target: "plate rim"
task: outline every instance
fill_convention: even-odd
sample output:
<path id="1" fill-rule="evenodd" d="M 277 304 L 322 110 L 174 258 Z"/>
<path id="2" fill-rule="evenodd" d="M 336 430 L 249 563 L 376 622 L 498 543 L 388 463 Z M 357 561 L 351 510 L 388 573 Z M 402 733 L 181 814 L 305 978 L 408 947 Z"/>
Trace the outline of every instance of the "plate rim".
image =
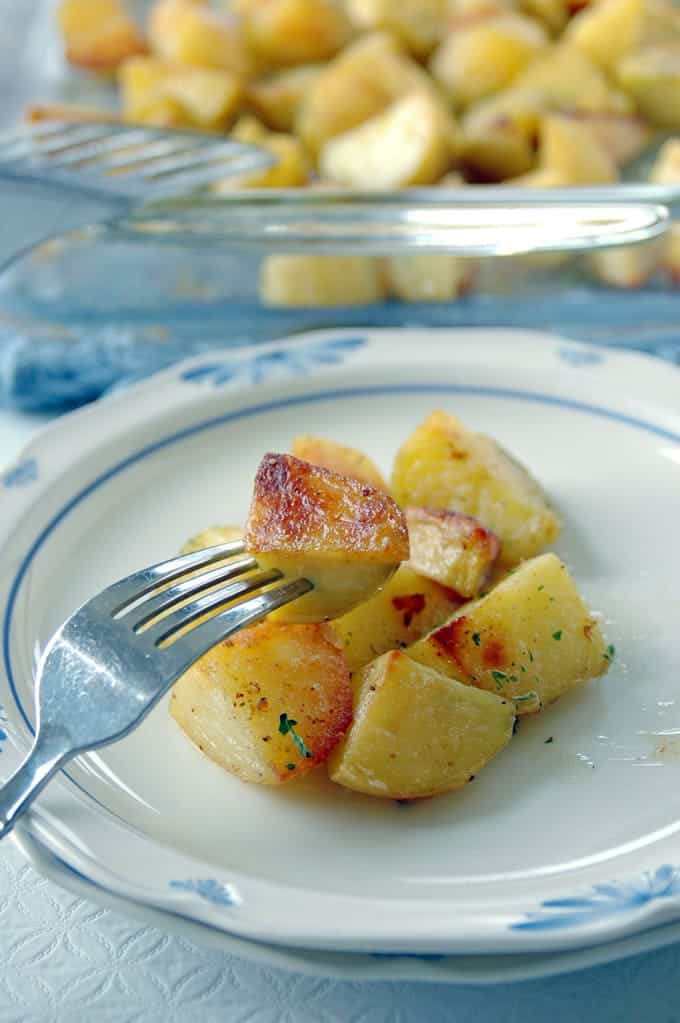
<path id="1" fill-rule="evenodd" d="M 265 345 L 242 346 L 227 353 L 215 353 L 191 358 L 59 420 L 44 429 L 25 446 L 14 466 L 0 478 L 1 482 L 44 450 L 56 447 L 65 433 L 69 435 L 75 418 L 80 418 L 81 423 L 90 416 L 99 419 L 103 411 L 112 411 L 112 404 L 141 407 L 140 396 L 149 406 L 141 420 L 157 414 L 159 406 L 158 395 L 163 394 L 162 410 L 167 409 L 167 391 L 160 384 L 174 380 L 206 380 L 206 370 L 215 365 L 235 365 L 241 357 L 251 361 L 283 353 L 288 358 L 305 351 L 306 346 L 349 343 L 348 335 L 353 335 L 353 343 L 340 358 L 311 365 L 311 375 L 331 376 L 344 365 L 345 354 L 361 357 L 367 353 L 367 338 L 385 341 L 384 335 L 399 335 L 402 342 L 410 334 L 444 335 L 453 336 L 461 343 L 461 335 L 474 344 L 482 334 L 489 343 L 495 341 L 501 344 L 521 341 L 532 346 L 548 342 L 557 354 L 566 346 L 574 355 L 571 368 L 580 372 L 587 367 L 598 373 L 605 359 L 628 367 L 634 362 L 637 370 L 652 370 L 656 378 L 661 366 L 665 383 L 677 372 L 680 378 L 680 368 L 668 374 L 669 367 L 658 360 L 637 352 L 617 352 L 538 331 L 473 328 L 468 329 L 426 328 L 418 329 L 371 328 L 350 331 L 332 328 L 306 332 Z M 617 939 L 647 929 L 655 924 L 680 915 L 680 869 L 663 865 L 661 870 L 672 870 L 672 875 L 668 879 L 673 891 L 659 893 L 669 898 L 651 898 L 641 905 L 624 907 L 623 913 L 604 922 L 589 922 L 566 935 L 528 922 L 517 927 L 513 942 L 521 951 L 549 947 L 553 949 L 579 948 Z M 177 907 L 178 902 L 198 919 L 226 930 L 224 919 L 216 911 L 221 902 L 212 900 L 196 888 L 150 896 L 140 891 L 130 890 L 105 873 L 103 878 L 92 873 L 92 864 L 85 862 L 81 852 L 64 842 L 63 835 L 52 832 L 43 820 L 37 831 L 34 824 L 42 815 L 31 814 L 28 819 L 36 838 L 43 838 L 53 855 L 67 856 L 72 869 L 90 868 L 89 880 L 110 889 L 113 885 L 122 896 L 162 906 Z M 416 954 L 425 954 L 424 943 L 427 948 L 433 947 L 433 939 L 426 939 L 421 935 L 415 942 Z M 230 885 L 223 885 L 222 907 L 232 900 Z M 303 945 L 313 942 L 319 947 L 313 936 L 297 935 L 295 943 Z M 268 935 L 271 940 L 283 944 L 289 944 L 290 935 Z M 680 435 L 655 427 L 654 431 L 663 433 L 677 441 Z M 178 856 L 187 869 L 196 861 L 190 857 Z M 264 940 L 262 934 L 249 934 L 241 930 L 243 938 Z M 194 399 L 186 389 L 182 396 L 185 404 L 190 405 Z M 663 410 L 677 417 L 680 407 Z M 261 381 L 253 380 L 249 393 L 260 385 Z M 434 943 L 440 955 L 441 935 Z M 367 943 L 365 936 L 359 940 L 358 948 Z M 357 335 L 363 335 L 363 342 L 357 346 Z M 659 880 L 656 875 L 650 880 L 654 886 Z M 355 943 L 345 935 L 343 942 Z M 222 387 L 228 380 L 216 384 Z M 146 837 L 146 843 L 155 841 Z"/>

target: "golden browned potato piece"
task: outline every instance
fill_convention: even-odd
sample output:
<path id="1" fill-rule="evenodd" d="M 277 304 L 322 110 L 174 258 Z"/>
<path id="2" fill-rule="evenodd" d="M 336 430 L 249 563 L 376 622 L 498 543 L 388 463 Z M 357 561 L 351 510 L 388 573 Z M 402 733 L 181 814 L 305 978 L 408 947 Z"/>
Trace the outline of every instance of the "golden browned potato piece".
<path id="1" fill-rule="evenodd" d="M 568 26 L 564 35 L 564 41 L 582 52 L 595 63 L 608 70 L 612 69 L 625 54 L 638 48 L 643 39 L 644 25 L 647 14 L 645 0 L 599 0 L 599 2 L 590 4 L 573 18 Z"/>
<path id="2" fill-rule="evenodd" d="M 458 126 L 441 101 L 430 93 L 417 91 L 396 101 L 381 113 L 343 134 L 336 136 L 325 143 L 319 154 L 319 169 L 325 179 L 351 188 L 386 190 L 434 183 L 448 170 L 460 149 L 461 141 Z"/>
<path id="3" fill-rule="evenodd" d="M 213 190 L 219 194 L 243 188 L 292 188 L 304 186 L 309 180 L 309 167 L 307 157 L 301 142 L 293 135 L 270 132 L 252 116 L 242 116 L 230 132 L 232 138 L 243 143 L 256 145 L 270 152 L 275 157 L 275 163 L 267 169 L 241 176 L 229 176 L 213 186 Z"/>
<path id="4" fill-rule="evenodd" d="M 349 46 L 329 64 L 313 84 L 303 101 L 296 119 L 295 130 L 315 159 L 327 140 L 350 130 L 380 113 L 394 101 L 413 91 L 422 90 L 431 92 L 434 86 L 426 71 L 401 50 L 396 39 L 387 33 L 377 32 L 360 38 Z"/>
<path id="5" fill-rule="evenodd" d="M 474 261 L 446 254 L 417 253 L 385 258 L 383 265 L 388 292 L 403 301 L 412 302 L 444 302 L 453 300 L 469 292 L 473 284 L 477 267 Z"/>
<path id="6" fill-rule="evenodd" d="M 335 0 L 240 0 L 239 8 L 248 45 L 260 63 L 274 67 L 318 62 L 330 59 L 349 41 L 353 31 L 351 23 L 341 4 Z"/>
<path id="7" fill-rule="evenodd" d="M 410 563 L 416 571 L 459 593 L 462 597 L 469 598 L 476 596 L 485 585 L 498 558 L 501 546 L 497 537 L 474 518 L 447 510 L 412 507 L 405 510 L 409 530 L 410 552 Z"/>
<path id="8" fill-rule="evenodd" d="M 404 563 L 374 596 L 333 622 L 333 628 L 345 650 L 349 668 L 353 673 L 378 656 L 390 650 L 408 646 L 447 620 L 464 601 L 457 593 L 419 574 L 410 563 Z"/>
<path id="9" fill-rule="evenodd" d="M 603 184 L 614 182 L 619 178 L 616 162 L 584 120 L 558 114 L 549 114 L 543 118 L 540 131 L 539 160 L 539 169 L 554 174 L 561 184 L 570 185 Z"/>
<path id="10" fill-rule="evenodd" d="M 199 129 L 214 130 L 226 128 L 237 114 L 243 94 L 241 79 L 230 71 L 171 64 L 154 58 L 136 57 L 125 61 L 118 73 L 124 119 L 131 122 L 193 127 Z"/>
<path id="11" fill-rule="evenodd" d="M 614 87 L 606 74 L 581 51 L 560 41 L 560 43 L 550 47 L 519 74 L 513 83 L 511 92 L 530 95 L 540 102 L 542 109 L 576 111 L 605 111 L 623 113 L 634 113 L 634 104 L 627 95 Z"/>
<path id="12" fill-rule="evenodd" d="M 519 14 L 508 14 L 484 19 L 467 27 L 454 28 L 434 54 L 430 63 L 430 70 L 457 110 L 503 89 L 548 45 L 548 35 L 537 21 Z"/>
<path id="13" fill-rule="evenodd" d="M 129 56 L 145 52 L 146 45 L 135 23 L 126 12 L 120 0 L 61 0 L 57 9 L 57 17 L 64 43 L 66 58 L 70 63 L 92 71 L 106 73 L 113 71 Z"/>
<path id="14" fill-rule="evenodd" d="M 396 3 L 392 0 L 348 0 L 348 11 L 357 28 L 362 31 L 381 29 L 390 31 L 419 59 L 426 58 L 443 37 L 446 31 L 449 14 L 447 0 L 400 0 Z"/>
<path id="15" fill-rule="evenodd" d="M 254 80 L 248 84 L 246 95 L 248 104 L 261 120 L 271 128 L 281 132 L 293 132 L 296 117 L 304 97 L 313 87 L 323 69 L 323 65 L 311 64 L 283 70 L 267 77 Z"/>
<path id="16" fill-rule="evenodd" d="M 315 586 L 311 592 L 275 613 L 280 620 L 302 622 L 336 618 L 371 596 L 409 555 L 408 532 L 404 514 L 386 493 L 357 480 L 308 463 L 286 454 L 266 454 L 256 473 L 252 502 L 245 535 L 246 546 L 264 569 L 279 569 L 287 577 L 309 579 Z"/>
<path id="17" fill-rule="evenodd" d="M 526 469 L 490 438 L 470 432 L 456 417 L 437 410 L 429 416 L 404 443 L 397 454 L 392 475 L 392 492 L 400 505 L 442 508 L 472 516 L 497 535 L 502 544 L 501 561 L 506 567 L 537 553 L 559 536 L 559 520 L 548 504 L 542 490 Z"/>
<path id="18" fill-rule="evenodd" d="M 175 685 L 170 702 L 171 714 L 193 743 L 213 761 L 245 781 L 276 785 L 304 774 L 325 761 L 350 724 L 352 715 L 352 694 L 347 663 L 328 625 L 282 625 L 266 622 L 244 630 L 207 652 Z"/>
<path id="19" fill-rule="evenodd" d="M 524 562 L 483 597 L 462 607 L 449 622 L 407 649 L 409 656 L 454 679 L 517 701 L 518 714 L 532 712 L 550 703 L 578 684 L 606 673 L 613 651 L 606 646 L 598 624 L 581 598 L 566 568 L 556 555 L 549 553 Z"/>
<path id="20" fill-rule="evenodd" d="M 205 5 L 194 0 L 158 0 L 151 9 L 148 21 L 148 36 L 152 53 L 167 62 L 230 70 L 240 75 L 249 75 L 253 69 L 253 61 L 249 53 L 237 22 L 225 14 L 215 12 Z"/>
<path id="21" fill-rule="evenodd" d="M 355 680 L 354 720 L 345 738 L 329 759 L 329 774 L 333 781 L 353 790 L 382 798 L 403 799 L 422 798 L 461 788 L 475 776 L 511 740 L 515 715 L 512 703 L 493 695 L 461 685 L 412 660 L 402 652 L 393 650 L 367 666 Z"/>
<path id="22" fill-rule="evenodd" d="M 633 98 L 639 111 L 655 125 L 672 129 L 680 129 L 680 43 L 676 40 L 665 46 L 650 46 L 622 58 L 616 65 L 615 76 L 620 86 Z"/>
<path id="23" fill-rule="evenodd" d="M 318 465 L 344 476 L 349 476 L 389 494 L 389 487 L 376 465 L 367 455 L 356 449 L 331 440 L 308 434 L 299 434 L 291 443 L 291 453 L 297 458 L 312 464 Z"/>
<path id="24" fill-rule="evenodd" d="M 540 21 L 551 34 L 557 36 L 562 32 L 569 18 L 570 14 L 567 0 L 520 0 L 520 8 L 523 13 Z"/>
<path id="25" fill-rule="evenodd" d="M 368 305 L 383 301 L 385 290 L 378 257 L 339 255 L 272 254 L 262 262 L 260 288 L 262 301 L 267 305 L 279 307 L 306 308 L 363 305 Z"/>

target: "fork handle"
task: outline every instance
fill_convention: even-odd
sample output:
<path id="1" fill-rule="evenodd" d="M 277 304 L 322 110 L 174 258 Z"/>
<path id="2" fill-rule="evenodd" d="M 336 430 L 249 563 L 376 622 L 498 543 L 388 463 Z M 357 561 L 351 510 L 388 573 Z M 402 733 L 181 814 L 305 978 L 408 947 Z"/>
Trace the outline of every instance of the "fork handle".
<path id="1" fill-rule="evenodd" d="M 63 736 L 39 732 L 28 755 L 16 771 L 0 789 L 0 839 L 5 837 L 51 778 L 73 754 L 65 743 Z"/>

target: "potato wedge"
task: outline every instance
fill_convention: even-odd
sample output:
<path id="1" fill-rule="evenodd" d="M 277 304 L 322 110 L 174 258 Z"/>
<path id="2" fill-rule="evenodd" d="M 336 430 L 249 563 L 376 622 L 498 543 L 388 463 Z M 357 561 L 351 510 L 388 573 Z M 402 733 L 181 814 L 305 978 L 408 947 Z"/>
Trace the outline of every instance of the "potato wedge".
<path id="1" fill-rule="evenodd" d="M 473 285 L 477 266 L 474 261 L 444 254 L 422 254 L 386 257 L 383 264 L 387 288 L 389 293 L 400 300 L 410 302 L 444 302 L 451 301 L 467 293 Z"/>
<path id="2" fill-rule="evenodd" d="M 375 464 L 368 456 L 356 449 L 324 438 L 306 434 L 299 434 L 291 443 L 291 453 L 298 459 L 328 469 L 345 476 L 349 476 L 389 494 L 389 486 Z"/>
<path id="3" fill-rule="evenodd" d="M 284 454 L 268 454 L 262 459 L 255 478 L 253 497 L 245 534 L 246 548 L 254 554 L 263 569 L 278 568 L 289 578 L 306 577 L 314 583 L 313 591 L 274 613 L 279 620 L 303 622 L 337 618 L 370 596 L 385 583 L 409 553 L 407 524 L 403 513 L 387 494 L 364 483 Z"/>
<path id="4" fill-rule="evenodd" d="M 615 77 L 619 84 L 634 100 L 640 113 L 657 126 L 673 129 L 680 129 L 680 44 L 676 42 L 672 45 L 647 47 L 624 57 L 615 66 Z"/>
<path id="5" fill-rule="evenodd" d="M 401 0 L 397 3 L 392 0 L 348 0 L 347 6 L 350 17 L 360 31 L 383 29 L 393 33 L 416 58 L 425 59 L 444 36 L 447 28 L 448 10 L 447 0 Z"/>
<path id="6" fill-rule="evenodd" d="M 387 33 L 375 32 L 360 38 L 349 46 L 329 64 L 313 84 L 301 106 L 296 120 L 295 129 L 312 156 L 316 159 L 322 147 L 329 139 L 349 131 L 385 110 L 391 103 L 409 93 L 420 90 L 431 93 L 434 87 L 427 73 L 401 49 L 396 39 Z"/>
<path id="7" fill-rule="evenodd" d="M 249 48 L 262 65 L 276 67 L 318 62 L 330 59 L 348 42 L 353 33 L 353 27 L 341 4 L 333 0 L 241 0 L 239 7 Z"/>
<path id="8" fill-rule="evenodd" d="M 224 14 L 217 13 L 204 4 L 197 3 L 193 0 L 157 0 L 150 12 L 147 27 L 151 53 L 166 62 L 229 70 L 241 75 L 252 74 L 254 64 L 237 21 Z"/>
<path id="9" fill-rule="evenodd" d="M 634 113 L 634 104 L 626 94 L 613 86 L 605 72 L 579 50 L 560 41 L 541 54 L 519 74 L 513 83 L 511 92 L 533 96 L 544 110 L 575 111 L 605 111 L 623 113 Z"/>
<path id="10" fill-rule="evenodd" d="M 408 646 L 447 620 L 464 601 L 457 593 L 421 575 L 408 562 L 402 564 L 382 588 L 366 601 L 333 622 L 333 628 L 344 649 L 350 671 L 354 673 L 376 657 L 391 650 Z"/>
<path id="11" fill-rule="evenodd" d="M 268 77 L 254 80 L 248 84 L 246 94 L 247 104 L 268 127 L 280 132 L 293 132 L 296 117 L 305 96 L 313 87 L 323 69 L 323 65 L 309 64 L 283 70 Z"/>
<path id="12" fill-rule="evenodd" d="M 617 164 L 585 122 L 566 116 L 551 113 L 543 119 L 540 134 L 539 167 L 554 173 L 566 184 L 570 185 L 611 183 L 618 179 Z"/>
<path id="13" fill-rule="evenodd" d="M 222 129 L 228 126 L 237 114 L 243 95 L 241 79 L 230 71 L 170 64 L 155 58 L 136 57 L 124 62 L 118 74 L 124 120 L 145 124 L 163 124 L 167 126 L 184 126 L 208 130 Z"/>
<path id="14" fill-rule="evenodd" d="M 374 796 L 396 799 L 422 798 L 461 788 L 507 745 L 512 736 L 515 713 L 511 701 L 461 685 L 412 660 L 401 651 L 391 651 L 369 664 L 355 680 L 354 720 L 346 736 L 331 756 L 328 764 L 331 780 L 348 788 Z"/>
<path id="15" fill-rule="evenodd" d="M 264 304 L 277 307 L 308 308 L 363 305 L 368 305 L 383 301 L 385 291 L 378 258 L 365 256 L 331 255 L 274 254 L 269 256 L 263 261 L 261 270 L 260 293 Z"/>
<path id="16" fill-rule="evenodd" d="M 434 77 L 441 86 L 456 109 L 461 109 L 506 87 L 548 45 L 548 36 L 544 28 L 536 21 L 519 14 L 508 14 L 482 20 L 477 24 L 454 29 L 435 52 L 429 66 Z"/>
<path id="17" fill-rule="evenodd" d="M 564 37 L 564 41 L 582 52 L 594 63 L 608 70 L 613 69 L 617 62 L 627 53 L 638 48 L 643 38 L 646 9 L 645 0 L 599 0 L 599 2 L 591 4 L 573 18 L 567 28 Z"/>
<path id="18" fill-rule="evenodd" d="M 409 532 L 410 552 L 410 563 L 416 571 L 467 598 L 475 597 L 485 585 L 499 557 L 501 546 L 497 537 L 473 518 L 448 510 L 411 507 L 405 510 Z"/>
<path id="19" fill-rule="evenodd" d="M 64 43 L 66 58 L 72 64 L 91 71 L 106 73 L 114 71 L 127 57 L 146 52 L 146 44 L 133 19 L 129 16 L 120 0 L 61 0 L 57 9 L 57 19 Z"/>
<path id="20" fill-rule="evenodd" d="M 599 626 L 581 598 L 567 569 L 556 555 L 549 553 L 524 562 L 483 597 L 462 607 L 449 622 L 407 649 L 408 655 L 415 660 L 459 681 L 518 701 L 518 714 L 528 713 L 549 704 L 578 684 L 607 673 L 612 651 L 606 645 Z"/>
<path id="21" fill-rule="evenodd" d="M 526 469 L 490 438 L 468 431 L 457 418 L 441 411 L 432 413 L 410 436 L 397 453 L 392 476 L 392 490 L 397 502 L 403 506 L 442 508 L 472 516 L 501 539 L 501 564 L 508 566 L 537 553 L 557 538 L 560 528 L 558 518 L 549 506 L 539 486 Z"/>
<path id="22" fill-rule="evenodd" d="M 254 117 L 247 115 L 240 118 L 229 133 L 232 138 L 245 144 L 252 144 L 269 151 L 274 157 L 276 161 L 272 166 L 262 171 L 240 176 L 231 176 L 213 185 L 213 192 L 221 194 L 244 188 L 290 188 L 301 187 L 308 182 L 310 169 L 305 151 L 300 141 L 294 135 L 270 132 Z"/>
<path id="23" fill-rule="evenodd" d="M 416 92 L 392 103 L 386 110 L 347 132 L 336 136 L 325 143 L 319 154 L 320 173 L 325 179 L 350 188 L 388 190 L 436 182 L 449 168 L 460 148 L 460 132 L 455 122 L 438 99 L 426 92 Z"/>
<path id="24" fill-rule="evenodd" d="M 302 775 L 325 761 L 350 724 L 352 715 L 352 693 L 346 661 L 328 625 L 282 625 L 266 622 L 241 631 L 204 655 L 174 686 L 169 711 L 193 743 L 213 761 L 245 781 L 276 785 Z"/>

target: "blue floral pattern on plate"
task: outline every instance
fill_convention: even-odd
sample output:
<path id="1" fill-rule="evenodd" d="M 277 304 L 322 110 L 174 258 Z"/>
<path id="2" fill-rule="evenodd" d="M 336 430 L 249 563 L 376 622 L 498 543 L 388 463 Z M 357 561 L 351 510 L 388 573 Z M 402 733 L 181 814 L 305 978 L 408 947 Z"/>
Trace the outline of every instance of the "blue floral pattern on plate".
<path id="1" fill-rule="evenodd" d="M 240 356 L 230 356 L 183 371 L 180 376 L 182 380 L 195 383 L 207 383 L 220 387 L 237 382 L 241 384 L 256 385 L 278 376 L 287 375 L 304 375 L 322 366 L 338 364 L 367 344 L 366 337 L 353 336 L 313 341 L 303 346 L 284 346 L 263 352 L 252 350 Z"/>
<path id="2" fill-rule="evenodd" d="M 512 930 L 551 930 L 597 922 L 606 917 L 639 909 L 657 900 L 680 895 L 680 868 L 668 864 L 660 866 L 654 873 L 645 873 L 639 880 L 628 882 L 616 882 L 594 885 L 590 895 L 544 901 L 541 905 L 543 912 L 527 914 L 527 920 L 511 924 Z"/>
<path id="3" fill-rule="evenodd" d="M 196 880 L 174 880 L 169 883 L 172 889 L 196 894 L 214 905 L 224 907 L 236 905 L 236 900 L 228 887 L 214 879 L 198 879 Z"/>
<path id="4" fill-rule="evenodd" d="M 36 458 L 28 458 L 7 470 L 0 478 L 0 483 L 4 488 L 20 487 L 28 485 L 34 482 L 38 479 L 38 466 Z"/>

